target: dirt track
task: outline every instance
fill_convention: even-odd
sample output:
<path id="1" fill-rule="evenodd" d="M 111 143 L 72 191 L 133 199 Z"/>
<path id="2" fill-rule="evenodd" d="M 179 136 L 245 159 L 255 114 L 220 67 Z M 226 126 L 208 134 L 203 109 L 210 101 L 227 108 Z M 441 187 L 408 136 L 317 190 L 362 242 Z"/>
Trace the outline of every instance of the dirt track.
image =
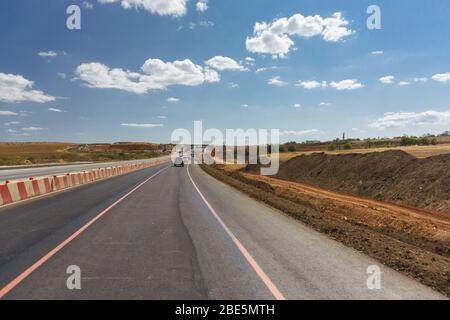
<path id="1" fill-rule="evenodd" d="M 241 170 L 224 170 L 224 166 L 203 166 L 204 170 L 215 177 L 268 204 L 286 213 L 341 242 L 379 260 L 383 263 L 416 279 L 450 296 L 450 216 L 446 213 L 424 210 L 331 191 L 308 185 L 246 173 Z"/>

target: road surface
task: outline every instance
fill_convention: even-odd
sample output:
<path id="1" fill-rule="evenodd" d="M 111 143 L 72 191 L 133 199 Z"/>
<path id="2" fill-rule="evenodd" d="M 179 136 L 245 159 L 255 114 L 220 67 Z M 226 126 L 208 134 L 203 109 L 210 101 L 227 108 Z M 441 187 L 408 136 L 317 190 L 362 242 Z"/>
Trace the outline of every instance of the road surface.
<path id="1" fill-rule="evenodd" d="M 152 159 L 147 159 L 135 160 L 112 162 L 92 163 L 76 164 L 45 166 L 41 166 L 24 168 L 14 168 L 0 169 L 0 181 L 22 179 L 32 177 L 51 175 L 64 174 L 70 172 L 75 172 L 100 168 L 123 165 L 154 161 L 157 157 Z"/>
<path id="2" fill-rule="evenodd" d="M 359 253 L 338 243 L 291 218 L 252 199 L 207 175 L 197 166 L 176 168 L 164 164 L 84 186 L 65 192 L 0 209 L 0 295 L 5 299 L 283 299 L 438 299 L 444 297 L 419 283 L 398 273 Z M 367 267 L 377 264 L 381 269 L 381 290 L 369 290 L 367 286 Z M 67 268 L 74 265 L 81 269 L 81 290 L 67 289 Z"/>

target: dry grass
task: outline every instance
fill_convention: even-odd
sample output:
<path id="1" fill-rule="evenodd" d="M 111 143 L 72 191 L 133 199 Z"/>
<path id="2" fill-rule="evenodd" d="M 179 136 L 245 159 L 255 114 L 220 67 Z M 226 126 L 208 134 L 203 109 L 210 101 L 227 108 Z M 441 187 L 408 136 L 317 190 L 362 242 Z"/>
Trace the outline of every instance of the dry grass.
<path id="1" fill-rule="evenodd" d="M 15 142 L 13 143 L 0 143 L 0 166 L 24 165 L 35 164 L 58 163 L 85 162 L 130 160 L 150 158 L 158 155 L 160 146 L 153 144 L 127 144 L 113 145 L 109 144 L 99 145 L 94 145 L 87 151 L 79 151 L 79 144 L 59 142 Z"/>
<path id="2" fill-rule="evenodd" d="M 392 150 L 401 150 L 406 152 L 418 158 L 425 158 L 438 155 L 445 154 L 450 154 L 450 144 L 440 144 L 442 145 L 430 146 L 416 146 L 398 147 L 384 148 L 362 149 L 347 150 L 333 151 L 321 151 L 299 152 L 294 152 L 280 153 L 280 161 L 284 162 L 297 156 L 302 155 L 309 155 L 313 153 L 323 152 L 327 154 L 333 155 L 344 154 L 356 154 L 354 153 L 362 154 L 376 152 L 382 152 Z"/>
<path id="3" fill-rule="evenodd" d="M 10 143 L 0 143 L 0 157 L 16 155 L 33 154 L 44 154 L 65 152 L 70 148 L 77 145 L 69 143 L 39 142 L 14 142 Z"/>

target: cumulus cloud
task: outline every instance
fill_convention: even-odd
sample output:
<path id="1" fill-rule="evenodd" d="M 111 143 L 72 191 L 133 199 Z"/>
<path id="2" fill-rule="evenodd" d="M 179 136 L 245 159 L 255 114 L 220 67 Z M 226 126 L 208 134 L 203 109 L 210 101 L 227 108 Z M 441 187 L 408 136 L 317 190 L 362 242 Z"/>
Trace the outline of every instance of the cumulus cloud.
<path id="1" fill-rule="evenodd" d="M 204 12 L 208 10 L 208 0 L 199 0 L 196 4 L 196 10 L 200 12 Z"/>
<path id="2" fill-rule="evenodd" d="M 382 83 L 385 84 L 392 84 L 394 82 L 395 78 L 394 76 L 390 75 L 382 77 L 378 80 Z"/>
<path id="3" fill-rule="evenodd" d="M 171 97 L 170 96 L 167 100 L 168 102 L 173 103 L 177 103 L 181 100 L 179 98 Z"/>
<path id="4" fill-rule="evenodd" d="M 301 104 L 297 103 L 295 105 L 294 103 L 294 108 L 301 108 Z"/>
<path id="5" fill-rule="evenodd" d="M 280 76 L 276 76 L 267 80 L 269 81 L 267 83 L 270 85 L 277 86 L 279 87 L 288 85 L 288 83 L 282 80 L 281 80 Z"/>
<path id="6" fill-rule="evenodd" d="M 243 62 L 248 65 L 253 66 L 255 63 L 255 59 L 251 57 L 246 57 Z"/>
<path id="7" fill-rule="evenodd" d="M 412 82 L 406 81 L 401 81 L 397 84 L 400 86 L 409 86 L 411 83 Z"/>
<path id="8" fill-rule="evenodd" d="M 165 125 L 161 124 L 150 124 L 144 123 L 140 124 L 136 123 L 121 123 L 120 126 L 136 128 L 149 128 L 162 127 Z"/>
<path id="9" fill-rule="evenodd" d="M 361 88 L 365 87 L 364 86 L 361 82 L 360 84 L 357 79 L 347 79 L 349 80 L 344 80 L 337 82 L 334 81 L 330 83 L 330 86 L 335 89 L 339 91 L 346 90 L 353 90 Z"/>
<path id="10" fill-rule="evenodd" d="M 148 59 L 143 65 L 140 72 L 133 72 L 117 68 L 112 69 L 105 65 L 97 62 L 84 64 L 78 66 L 75 72 L 80 80 L 86 83 L 87 86 L 93 88 L 106 88 L 117 89 L 132 92 L 138 94 L 144 94 L 151 90 L 164 90 L 173 85 L 196 86 L 206 83 L 219 82 L 220 78 L 219 74 L 215 71 L 207 67 L 196 65 L 188 59 L 181 61 L 167 62 L 157 59 Z"/>
<path id="11" fill-rule="evenodd" d="M 305 17 L 301 14 L 296 14 L 288 18 L 285 17 L 277 19 L 270 23 L 262 22 L 257 22 L 254 27 L 253 36 L 246 38 L 246 46 L 247 50 L 254 53 L 269 54 L 276 58 L 281 58 L 286 57 L 291 50 L 294 42 L 290 37 L 295 36 L 306 38 L 318 36 L 322 37 L 326 42 L 337 42 L 349 36 L 355 32 L 347 27 L 349 22 L 343 18 L 341 13 L 337 12 L 330 17 L 324 18 L 319 15 Z"/>
<path id="12" fill-rule="evenodd" d="M 52 101 L 56 98 L 45 94 L 41 91 L 37 90 L 33 90 L 34 82 L 26 79 L 22 75 L 17 75 L 0 73 L 0 101 L 9 103 L 24 102 L 32 102 L 43 103 Z"/>
<path id="13" fill-rule="evenodd" d="M 384 51 L 379 50 L 377 51 L 372 51 L 371 54 L 374 55 L 383 55 L 384 53 Z"/>
<path id="14" fill-rule="evenodd" d="M 434 81 L 446 83 L 446 82 L 450 82 L 450 72 L 446 72 L 448 73 L 437 74 L 433 75 L 432 78 Z"/>
<path id="15" fill-rule="evenodd" d="M 123 8 L 126 9 L 136 8 L 137 9 L 143 9 L 153 14 L 164 16 L 169 16 L 180 17 L 185 15 L 187 11 L 187 0 L 98 0 L 99 3 L 106 4 L 120 2 Z"/>
<path id="16" fill-rule="evenodd" d="M 399 128 L 410 126 L 447 125 L 450 123 L 450 111 L 445 111 L 443 112 L 430 110 L 428 111 L 418 113 L 414 112 L 390 112 L 386 113 L 380 118 L 375 120 L 368 125 L 368 126 L 376 129 Z"/>
<path id="17" fill-rule="evenodd" d="M 234 71 L 248 71 L 248 69 L 244 67 L 234 60 L 228 57 L 220 56 L 216 56 L 206 61 L 205 60 L 205 64 L 210 67 L 219 71 L 231 70 Z"/>
<path id="18" fill-rule="evenodd" d="M 328 85 L 326 81 L 319 82 L 314 80 L 310 80 L 308 81 L 300 81 L 295 85 L 298 86 L 302 87 L 305 89 L 310 90 L 320 88 L 326 88 Z"/>

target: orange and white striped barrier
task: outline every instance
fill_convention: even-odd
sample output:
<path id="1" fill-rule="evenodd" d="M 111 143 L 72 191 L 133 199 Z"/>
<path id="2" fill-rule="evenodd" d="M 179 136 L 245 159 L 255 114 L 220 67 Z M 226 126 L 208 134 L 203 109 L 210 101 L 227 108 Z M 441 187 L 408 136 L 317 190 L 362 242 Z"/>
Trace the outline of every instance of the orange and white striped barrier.
<path id="1" fill-rule="evenodd" d="M 39 196 L 66 189 L 72 188 L 94 182 L 100 180 L 128 173 L 143 169 L 163 163 L 168 162 L 171 157 L 163 157 L 149 162 L 145 162 L 112 167 L 100 168 L 79 172 L 75 172 L 51 176 L 47 176 L 25 179 L 11 181 L 7 181 L 0 183 L 0 206 L 6 205 Z"/>

